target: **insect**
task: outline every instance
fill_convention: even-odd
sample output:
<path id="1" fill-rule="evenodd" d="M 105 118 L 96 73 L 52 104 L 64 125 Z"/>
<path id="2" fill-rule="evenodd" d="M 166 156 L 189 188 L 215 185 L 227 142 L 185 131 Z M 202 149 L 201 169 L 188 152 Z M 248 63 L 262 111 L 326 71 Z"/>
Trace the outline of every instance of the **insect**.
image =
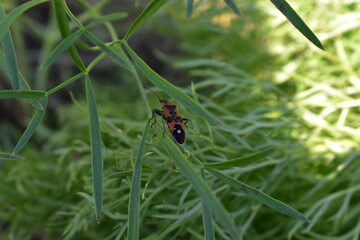
<path id="1" fill-rule="evenodd" d="M 188 121 L 188 119 L 186 118 L 182 118 L 175 104 L 170 102 L 165 99 L 161 99 L 154 91 L 148 88 L 144 87 L 145 88 L 153 92 L 158 98 L 162 106 L 162 110 L 156 109 L 152 109 L 152 118 L 150 119 L 154 119 L 154 123 L 152 125 L 156 123 L 155 113 L 163 117 L 163 125 L 165 121 L 172 136 L 175 142 L 180 145 L 184 144 L 186 138 L 185 133 L 185 125 Z M 163 136 L 165 133 L 165 126 L 164 129 Z"/>

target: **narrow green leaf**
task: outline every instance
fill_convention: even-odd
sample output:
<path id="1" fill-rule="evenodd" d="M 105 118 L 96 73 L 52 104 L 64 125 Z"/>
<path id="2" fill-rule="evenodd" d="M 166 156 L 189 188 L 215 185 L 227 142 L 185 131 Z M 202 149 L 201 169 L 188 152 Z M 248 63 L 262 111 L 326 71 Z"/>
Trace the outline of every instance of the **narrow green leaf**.
<path id="1" fill-rule="evenodd" d="M 43 91 L 31 90 L 0 90 L 0 99 L 13 98 L 36 98 L 43 97 L 47 94 Z"/>
<path id="2" fill-rule="evenodd" d="M 1 152 L 0 153 L 0 160 L 25 160 L 25 158 L 23 157 L 14 155 L 9 153 Z"/>
<path id="3" fill-rule="evenodd" d="M 118 52 L 113 49 L 105 44 L 93 34 L 91 32 L 87 31 L 86 30 L 85 34 L 87 38 L 95 44 L 103 51 L 122 67 L 130 71 L 132 70 L 132 66 L 131 64 L 125 56 L 122 49 L 121 48 Z"/>
<path id="4" fill-rule="evenodd" d="M 109 14 L 101 17 L 93 21 L 85 26 L 86 29 L 90 29 L 97 26 L 105 23 L 108 22 L 118 20 L 126 17 L 129 15 L 125 12 L 118 12 L 110 14 Z"/>
<path id="5" fill-rule="evenodd" d="M 44 68 L 45 69 L 52 65 L 55 60 L 65 51 L 78 40 L 78 38 L 82 35 L 83 31 L 80 29 L 69 35 L 61 41 L 59 45 L 56 46 L 46 58 L 42 64 L 41 64 L 40 68 Z"/>
<path id="6" fill-rule="evenodd" d="M 80 73 L 74 76 L 62 83 L 57 86 L 46 92 L 46 95 L 50 95 L 56 92 L 70 84 L 75 81 L 79 79 L 85 75 L 85 73 L 83 72 Z"/>
<path id="7" fill-rule="evenodd" d="M 218 123 L 216 117 L 209 112 L 198 103 L 184 93 L 176 87 L 167 81 L 150 68 L 142 59 L 138 57 L 134 51 L 125 43 L 124 45 L 127 51 L 133 60 L 146 77 L 155 85 L 160 89 L 192 111 L 194 113 L 208 121 L 214 124 Z"/>
<path id="8" fill-rule="evenodd" d="M 211 209 L 206 206 L 204 198 L 203 200 L 202 198 L 202 210 L 203 222 L 204 230 L 205 240 L 215 240 L 215 236 L 213 222 L 211 211 Z M 201 174 L 202 180 L 203 178 L 206 183 L 206 178 L 204 169 L 201 169 Z"/>
<path id="9" fill-rule="evenodd" d="M 301 18 L 296 12 L 288 3 L 287 1 L 283 0 L 270 0 L 286 18 L 309 40 L 320 49 L 324 50 L 324 48 L 321 43 L 319 39 L 316 36 L 304 22 Z"/>
<path id="10" fill-rule="evenodd" d="M 131 176 L 133 175 L 133 171 L 125 171 L 121 172 L 118 172 L 110 174 L 104 178 L 104 180 L 114 178 L 118 178 Z"/>
<path id="11" fill-rule="evenodd" d="M 1 41 L 1 43 L 4 53 L 7 67 L 10 79 L 11 82 L 14 89 L 20 89 L 19 76 L 18 66 L 17 62 L 16 55 L 12 39 L 10 31 L 9 31 L 7 32 L 6 32 L 4 37 Z M 2 6 L 0 4 L 0 21 L 4 19 L 6 15 L 4 10 Z"/>
<path id="12" fill-rule="evenodd" d="M 128 240 L 139 240 L 140 213 L 140 201 L 141 179 L 142 165 L 142 161 L 144 154 L 146 135 L 148 131 L 150 121 L 148 121 L 143 133 L 140 144 L 138 150 L 132 177 L 131 187 L 129 200 L 128 215 Z"/>
<path id="13" fill-rule="evenodd" d="M 101 142 L 100 129 L 97 110 L 96 103 L 89 75 L 86 75 L 85 77 L 86 97 L 87 95 L 88 108 L 90 119 L 90 132 L 91 154 L 92 168 L 93 186 L 93 190 L 95 206 L 96 217 L 98 222 L 100 221 L 102 209 L 103 185 L 103 163 L 101 146 Z"/>
<path id="14" fill-rule="evenodd" d="M 28 98 L 27 97 L 27 101 L 31 104 L 36 108 L 41 110 L 45 110 L 44 109 L 42 105 L 39 101 L 38 99 Z M 19 71 L 19 79 L 20 89 L 31 90 L 21 73 Z M 4 69 L 7 74 L 8 72 L 6 64 L 5 56 L 0 52 L 0 67 Z"/>
<path id="15" fill-rule="evenodd" d="M 32 0 L 34 1 L 29 1 L 19 6 L 14 9 L 4 18 L 2 22 L 0 22 L 0 39 L 4 39 L 3 38 L 8 31 L 12 23 L 23 13 L 27 10 L 35 6 L 48 1 L 50 0 Z"/>
<path id="16" fill-rule="evenodd" d="M 237 229 L 234 223 L 229 214 L 214 193 L 197 172 L 195 171 L 193 166 L 187 160 L 176 144 L 170 138 L 167 133 L 163 138 L 163 130 L 156 123 L 153 127 L 157 136 L 158 136 L 163 147 L 168 154 L 175 163 L 180 169 L 180 171 L 188 180 L 196 191 L 204 201 L 206 205 L 212 212 L 217 219 L 220 224 L 227 230 L 233 239 L 239 239 Z"/>
<path id="17" fill-rule="evenodd" d="M 186 16 L 188 19 L 191 18 L 193 11 L 193 6 L 194 0 L 187 0 L 186 11 Z"/>
<path id="18" fill-rule="evenodd" d="M 234 1 L 232 0 L 224 0 L 227 5 L 233 10 L 233 12 L 240 16 L 241 14 Z"/>
<path id="19" fill-rule="evenodd" d="M 53 0 L 52 3 L 53 1 L 54 10 L 57 22 L 61 35 L 64 39 L 71 34 L 70 29 L 68 25 L 68 22 L 67 18 L 66 13 L 62 5 L 63 4 L 62 0 Z M 85 72 L 86 70 L 85 66 L 75 46 L 76 45 L 71 45 L 67 50 L 74 63 L 75 63 L 80 70 Z"/>
<path id="20" fill-rule="evenodd" d="M 126 34 L 125 33 L 124 40 L 126 41 L 130 38 L 135 31 L 144 23 L 148 21 L 148 19 L 152 17 L 162 6 L 168 2 L 170 1 L 168 0 L 153 0 L 142 12 L 133 23 Z"/>
<path id="21" fill-rule="evenodd" d="M 36 109 L 43 110 L 45 109 L 42 103 L 37 99 L 32 98 L 28 98 L 27 101 L 35 107 Z M 22 75 L 20 71 L 19 73 L 20 87 L 20 89 L 28 90 L 32 90 L 31 89 L 26 81 Z"/>
<path id="22" fill-rule="evenodd" d="M 47 97 L 44 97 L 42 103 L 44 110 L 37 109 L 34 114 L 32 119 L 14 149 L 12 154 L 15 155 L 23 148 L 30 138 L 34 133 L 36 129 L 41 121 L 45 111 L 48 99 Z"/>
<path id="23" fill-rule="evenodd" d="M 275 148 L 271 147 L 261 151 L 242 157 L 226 161 L 221 162 L 209 163 L 202 163 L 203 167 L 208 168 L 216 168 L 220 169 L 222 168 L 239 167 L 248 165 L 266 157 L 273 153 L 275 150 Z"/>
<path id="24" fill-rule="evenodd" d="M 290 216 L 301 220 L 307 223 L 310 223 L 310 220 L 294 209 L 287 205 L 258 190 L 248 185 L 230 177 L 216 170 L 210 168 L 206 168 L 207 170 L 208 171 L 222 181 L 239 190 L 258 201 L 274 209 L 286 214 Z"/>

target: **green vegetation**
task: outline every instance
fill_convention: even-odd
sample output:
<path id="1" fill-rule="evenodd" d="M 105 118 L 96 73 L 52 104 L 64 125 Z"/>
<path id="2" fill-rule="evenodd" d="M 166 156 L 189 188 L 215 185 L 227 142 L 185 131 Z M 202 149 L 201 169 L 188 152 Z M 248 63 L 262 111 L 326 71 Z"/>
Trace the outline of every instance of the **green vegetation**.
<path id="1" fill-rule="evenodd" d="M 0 124 L 0 239 L 345 239 L 357 239 L 360 234 L 360 209 L 357 203 L 360 199 L 359 132 L 359 99 L 360 94 L 359 49 L 360 37 L 356 32 L 360 7 L 355 0 L 340 4 L 332 1 L 291 3 L 292 7 L 285 1 L 219 1 L 213 4 L 189 0 L 185 3 L 178 1 L 155 0 L 148 5 L 136 0 L 143 10 L 135 10 L 135 6 L 104 0 L 93 6 L 82 0 L 72 3 L 61 0 L 34 0 L 18 6 L 10 1 L 0 3 L 1 70 L 0 93 L 1 115 Z M 159 116 L 156 125 L 149 121 L 152 108 L 161 108 L 155 95 L 144 90 L 143 86 L 150 87 L 161 96 L 177 104 L 182 116 L 189 119 L 186 129 L 186 143 L 182 146 L 176 145 L 167 132 L 163 136 L 163 126 Z M 41 8 L 49 15 L 47 25 L 35 17 L 34 10 Z M 28 39 L 35 39 L 40 48 L 35 60 L 29 49 L 34 47 Z M 3 108 L 3 101 L 16 104 L 14 108 Z"/>

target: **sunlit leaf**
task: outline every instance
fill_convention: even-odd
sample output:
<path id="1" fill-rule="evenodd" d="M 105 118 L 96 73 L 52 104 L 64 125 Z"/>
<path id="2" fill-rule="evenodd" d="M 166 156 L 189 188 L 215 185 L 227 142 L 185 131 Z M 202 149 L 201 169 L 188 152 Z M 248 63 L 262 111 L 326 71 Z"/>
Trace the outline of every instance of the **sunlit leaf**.
<path id="1" fill-rule="evenodd" d="M 276 210 L 280 211 L 280 213 L 284 213 L 290 216 L 301 220 L 307 223 L 310 223 L 310 220 L 294 209 L 287 205 L 258 190 L 250 186 L 220 172 L 214 169 L 208 168 L 207 169 L 208 171 L 219 179 L 225 183 L 226 183 L 238 190 L 260 202 Z"/>
<path id="2" fill-rule="evenodd" d="M 324 50 L 324 48 L 321 43 L 319 39 L 316 36 L 304 22 L 301 18 L 296 12 L 288 3 L 287 1 L 283 0 L 270 0 L 279 10 L 302 34 L 315 45 L 319 48 L 323 50 Z"/>

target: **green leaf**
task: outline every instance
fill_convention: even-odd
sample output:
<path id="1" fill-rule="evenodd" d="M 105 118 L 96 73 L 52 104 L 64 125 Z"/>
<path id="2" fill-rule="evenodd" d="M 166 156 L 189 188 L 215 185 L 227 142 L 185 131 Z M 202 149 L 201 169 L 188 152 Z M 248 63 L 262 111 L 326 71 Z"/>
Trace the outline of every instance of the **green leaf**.
<path id="1" fill-rule="evenodd" d="M 153 0 L 142 12 L 133 23 L 126 34 L 125 33 L 124 40 L 126 41 L 130 38 L 135 31 L 152 17 L 162 6 L 168 2 L 170 1 L 168 0 Z"/>
<path id="2" fill-rule="evenodd" d="M 27 101 L 31 104 L 36 108 L 41 110 L 45 110 L 44 109 L 42 105 L 39 101 L 38 99 L 28 98 L 27 97 Z M 19 73 L 19 79 L 20 89 L 31 90 L 27 83 L 20 72 Z M 7 74 L 8 72 L 8 70 L 6 64 L 5 56 L 0 52 L 0 67 L 4 69 Z"/>
<path id="3" fill-rule="evenodd" d="M 258 201 L 274 209 L 286 214 L 290 216 L 301 220 L 307 223 L 310 223 L 310 220 L 294 209 L 287 205 L 258 190 L 248 185 L 230 177 L 216 170 L 210 168 L 206 168 L 207 170 L 208 171 L 222 181 L 239 190 Z"/>
<path id="4" fill-rule="evenodd" d="M 45 111 L 48 99 L 47 97 L 44 97 L 42 102 L 43 108 L 44 110 L 37 109 L 34 114 L 32 119 L 14 149 L 12 154 L 15 155 L 23 148 L 30 138 L 34 133 L 36 129 L 41 121 Z"/>
<path id="5" fill-rule="evenodd" d="M 11 82 L 14 89 L 20 89 L 19 76 L 18 66 L 17 62 L 16 55 L 12 39 L 10 31 L 8 31 L 5 35 L 3 39 L 1 40 L 2 48 L 4 52 L 7 67 L 10 79 Z M 4 19 L 6 15 L 4 10 L 2 6 L 0 4 L 0 21 Z"/>
<path id="6" fill-rule="evenodd" d="M 203 222 L 205 239 L 208 240 L 215 240 L 215 236 L 213 222 L 211 211 L 211 209 L 206 206 L 204 198 L 203 200 L 202 198 L 202 210 Z M 206 178 L 204 169 L 201 169 L 201 174 L 202 180 L 203 178 L 206 183 Z"/>
<path id="7" fill-rule="evenodd" d="M 118 20 L 126 17 L 129 15 L 125 12 L 117 12 L 115 13 L 109 14 L 101 17 L 93 21 L 84 27 L 87 29 L 90 29 L 97 26 L 105 23 L 108 22 Z"/>
<path id="8" fill-rule="evenodd" d="M 163 147 L 170 157 L 180 169 L 180 172 L 186 177 L 193 187 L 203 200 L 208 209 L 210 209 L 219 222 L 229 233 L 233 239 L 239 239 L 237 229 L 234 223 L 229 214 L 214 193 L 201 177 L 198 172 L 195 171 L 194 168 L 185 157 L 178 147 L 174 142 L 167 134 L 163 137 L 163 130 L 156 123 L 153 128 L 161 143 Z"/>
<path id="9" fill-rule="evenodd" d="M 25 158 L 20 156 L 18 156 L 8 153 L 0 152 L 0 160 L 25 160 Z"/>
<path id="10" fill-rule="evenodd" d="M 59 30 L 63 39 L 64 39 L 71 34 L 70 29 L 68 25 L 68 22 L 65 10 L 62 4 L 63 4 L 62 0 L 53 0 L 52 3 L 53 1 L 54 10 Z M 67 50 L 74 63 L 77 65 L 80 70 L 86 72 L 86 69 L 82 60 L 75 46 L 71 45 Z"/>
<path id="11" fill-rule="evenodd" d="M 193 6 L 194 0 L 187 0 L 186 11 L 186 16 L 188 19 L 191 18 L 193 11 Z"/>
<path id="12" fill-rule="evenodd" d="M 140 199 L 141 181 L 142 161 L 144 154 L 146 135 L 148 131 L 150 121 L 148 121 L 143 133 L 140 144 L 138 150 L 132 177 L 131 187 L 129 200 L 128 215 L 128 240 L 139 240 L 140 211 Z"/>
<path id="13" fill-rule="evenodd" d="M 324 48 L 321 43 L 319 39 L 316 36 L 304 22 L 301 18 L 291 6 L 284 0 L 270 0 L 287 19 L 309 40 L 320 49 L 324 50 Z"/>
<path id="14" fill-rule="evenodd" d="M 0 99 L 15 98 L 36 98 L 43 97 L 47 94 L 43 91 L 31 90 L 0 90 Z"/>
<path id="15" fill-rule="evenodd" d="M 79 79 L 85 75 L 85 73 L 83 72 L 80 73 L 74 76 L 62 83 L 48 91 L 46 93 L 47 96 L 52 94 L 65 87 L 75 81 Z"/>
<path id="16" fill-rule="evenodd" d="M 194 113 L 208 121 L 214 124 L 218 123 L 218 119 L 214 116 L 199 104 L 176 87 L 167 81 L 150 68 L 142 59 L 138 57 L 134 51 L 125 43 L 124 45 L 127 51 L 133 60 L 146 77 L 155 85 L 160 89 L 192 111 Z"/>
<path id="17" fill-rule="evenodd" d="M 75 43 L 78 39 L 83 33 L 84 32 L 80 29 L 69 35 L 61 41 L 59 45 L 56 46 L 46 58 L 42 64 L 41 64 L 40 68 L 44 68 L 45 69 L 52 65 L 55 60 L 66 50 Z"/>
<path id="18" fill-rule="evenodd" d="M 11 25 L 19 16 L 27 10 L 35 6 L 48 1 L 50 0 L 32 0 L 34 1 L 29 1 L 17 7 L 10 12 L 0 24 L 0 39 L 4 39 L 3 38 L 7 32 L 8 32 Z"/>
<path id="19" fill-rule="evenodd" d="M 99 123 L 97 110 L 96 103 L 89 75 L 86 75 L 85 77 L 86 97 L 87 95 L 88 108 L 90 119 L 90 132 L 91 154 L 92 168 L 93 186 L 93 190 L 95 206 L 96 217 L 98 222 L 100 221 L 102 209 L 103 185 L 103 163 L 101 145 L 101 140 Z"/>
<path id="20" fill-rule="evenodd" d="M 128 60 L 123 52 L 123 51 L 121 48 L 118 52 L 116 51 L 112 48 L 103 43 L 103 42 L 90 32 L 86 30 L 85 34 L 87 38 L 95 44 L 103 51 L 122 67 L 130 71 L 132 71 L 133 68 L 131 64 Z"/>
<path id="21" fill-rule="evenodd" d="M 248 165 L 266 157 L 273 153 L 276 149 L 272 147 L 269 148 L 265 149 L 256 153 L 251 154 L 246 156 L 230 160 L 221 162 L 209 163 L 202 163 L 203 167 L 208 168 L 216 168 L 220 169 L 222 168 L 239 167 Z"/>
<path id="22" fill-rule="evenodd" d="M 233 12 L 240 16 L 241 14 L 234 1 L 232 0 L 224 0 L 227 5 L 233 10 Z"/>

